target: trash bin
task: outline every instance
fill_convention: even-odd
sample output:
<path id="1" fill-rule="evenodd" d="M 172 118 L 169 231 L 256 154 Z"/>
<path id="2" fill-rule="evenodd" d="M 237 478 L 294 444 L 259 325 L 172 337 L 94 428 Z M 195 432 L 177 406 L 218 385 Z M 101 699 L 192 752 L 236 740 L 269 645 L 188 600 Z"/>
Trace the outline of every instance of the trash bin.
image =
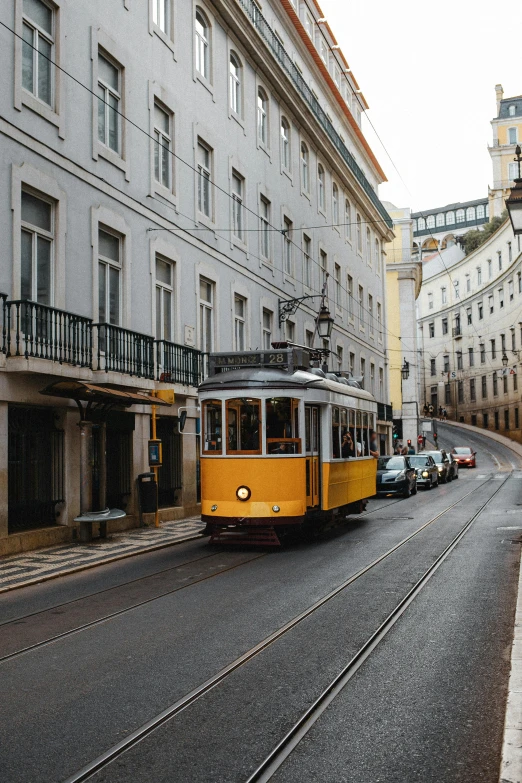
<path id="1" fill-rule="evenodd" d="M 153 513 L 157 511 L 158 507 L 158 489 L 154 472 L 149 472 L 147 473 L 139 474 L 137 478 L 138 486 L 138 496 L 140 509 L 140 513 Z"/>

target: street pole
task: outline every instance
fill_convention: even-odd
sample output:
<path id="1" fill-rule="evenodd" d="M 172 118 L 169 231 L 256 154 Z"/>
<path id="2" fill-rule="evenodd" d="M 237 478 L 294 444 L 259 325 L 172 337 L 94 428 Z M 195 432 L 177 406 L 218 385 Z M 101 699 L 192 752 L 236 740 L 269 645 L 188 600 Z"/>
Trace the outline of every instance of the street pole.
<path id="1" fill-rule="evenodd" d="M 156 416 L 157 406 L 152 404 L 151 409 L 152 431 L 152 439 L 156 440 L 157 436 L 156 423 Z M 159 467 L 154 465 L 153 469 L 155 477 L 156 489 L 157 494 L 159 490 L 158 480 L 159 478 L 158 473 Z M 156 528 L 159 528 L 159 516 L 158 503 L 156 503 L 155 517 L 154 522 Z M 156 397 L 156 390 L 152 391 L 152 396 Z"/>
<path id="2" fill-rule="evenodd" d="M 79 424 L 80 430 L 80 516 L 91 511 L 92 495 L 92 423 L 91 421 L 80 420 Z M 80 540 L 87 543 L 90 539 L 89 530 L 89 524 L 85 522 L 80 522 Z"/>

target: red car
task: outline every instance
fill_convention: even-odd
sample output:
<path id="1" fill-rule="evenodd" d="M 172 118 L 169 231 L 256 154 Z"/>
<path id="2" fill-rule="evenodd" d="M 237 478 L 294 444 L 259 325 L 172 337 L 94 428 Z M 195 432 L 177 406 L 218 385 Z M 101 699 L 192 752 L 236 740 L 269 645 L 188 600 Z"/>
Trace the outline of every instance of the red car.
<path id="1" fill-rule="evenodd" d="M 472 448 L 468 447 L 454 447 L 451 451 L 453 458 L 458 462 L 459 466 L 471 467 L 476 468 L 476 452 Z"/>

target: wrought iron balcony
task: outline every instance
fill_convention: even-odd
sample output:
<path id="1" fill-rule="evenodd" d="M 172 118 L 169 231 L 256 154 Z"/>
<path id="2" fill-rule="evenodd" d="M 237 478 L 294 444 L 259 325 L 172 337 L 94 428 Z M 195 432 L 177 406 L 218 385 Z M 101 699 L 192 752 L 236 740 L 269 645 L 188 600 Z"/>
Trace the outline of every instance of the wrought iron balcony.
<path id="1" fill-rule="evenodd" d="M 462 333 L 461 326 L 457 326 L 452 328 L 452 335 L 454 338 L 458 338 L 462 337 Z"/>
<path id="2" fill-rule="evenodd" d="M 93 324 L 97 332 L 97 366 L 99 370 L 112 371 L 149 379 L 154 379 L 154 337 L 134 332 L 112 324 L 105 323 Z"/>
<path id="3" fill-rule="evenodd" d="M 200 351 L 186 346 L 182 346 L 165 340 L 156 340 L 156 358 L 157 380 L 167 382 L 178 383 L 189 386 L 198 386 L 202 379 L 202 355 Z"/>
<path id="4" fill-rule="evenodd" d="M 26 300 L 7 300 L 7 295 L 1 293 L 3 313 L 2 352 L 8 357 L 17 356 L 40 358 L 76 366 L 92 368 L 92 323 L 91 319 L 38 303 Z"/>

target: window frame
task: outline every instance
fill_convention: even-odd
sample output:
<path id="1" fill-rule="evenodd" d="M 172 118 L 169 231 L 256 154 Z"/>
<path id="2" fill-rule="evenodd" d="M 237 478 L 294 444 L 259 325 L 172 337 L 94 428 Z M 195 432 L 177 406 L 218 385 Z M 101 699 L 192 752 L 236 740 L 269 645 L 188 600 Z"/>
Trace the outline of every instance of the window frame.
<path id="1" fill-rule="evenodd" d="M 212 91 L 213 80 L 212 53 L 212 23 L 206 8 L 199 4 L 194 6 L 193 19 L 194 74 L 195 78 Z M 204 35 L 199 31 L 197 27 L 198 22 L 204 29 Z M 203 70 L 199 69 L 201 64 L 203 64 Z"/>
<path id="2" fill-rule="evenodd" d="M 236 119 L 243 120 L 243 72 L 244 74 L 243 62 L 235 50 L 229 49 L 229 56 L 228 83 L 228 106 L 230 114 Z M 232 73 L 232 67 L 233 63 L 239 75 Z"/>
<path id="3" fill-rule="evenodd" d="M 49 243 L 50 250 L 49 267 L 49 302 L 39 302 L 45 306 L 54 307 L 55 259 L 56 222 L 56 205 L 53 199 L 24 185 L 20 192 L 20 247 L 22 247 L 21 236 L 23 232 L 31 235 L 31 294 L 28 298 L 23 296 L 22 291 L 21 274 L 20 278 L 20 298 L 38 302 L 38 238 L 40 237 Z M 22 213 L 22 201 L 24 193 L 48 205 L 50 209 L 51 229 L 48 230 L 24 220 Z M 22 274 L 23 260 L 21 257 L 20 270 Z"/>

